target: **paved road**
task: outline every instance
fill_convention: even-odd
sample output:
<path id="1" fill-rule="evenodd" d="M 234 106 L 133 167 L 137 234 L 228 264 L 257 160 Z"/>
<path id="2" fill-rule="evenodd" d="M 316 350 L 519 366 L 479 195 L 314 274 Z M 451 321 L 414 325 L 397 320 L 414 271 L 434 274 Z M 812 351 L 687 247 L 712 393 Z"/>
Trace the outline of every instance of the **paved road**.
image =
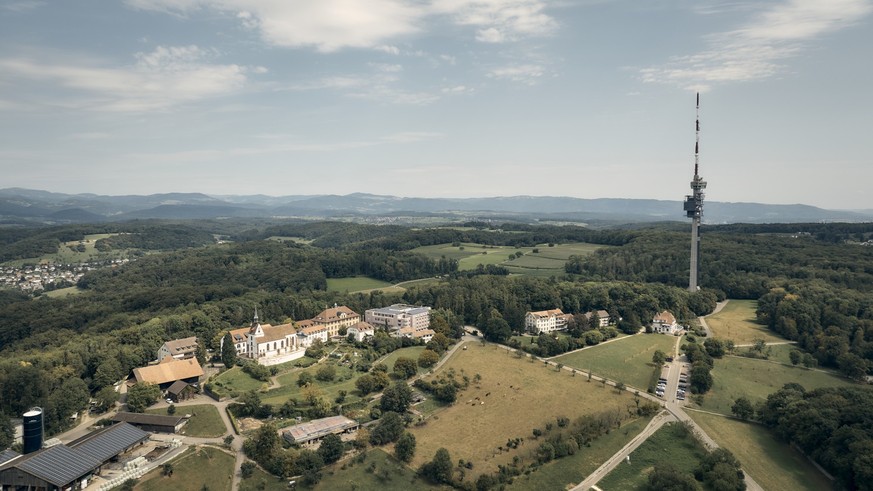
<path id="1" fill-rule="evenodd" d="M 619 451 L 611 457 L 577 486 L 573 487 L 571 491 L 584 491 L 594 488 L 597 483 L 622 462 L 637 448 L 666 423 L 677 419 L 667 411 L 662 411 L 655 416 L 645 428 Z"/>

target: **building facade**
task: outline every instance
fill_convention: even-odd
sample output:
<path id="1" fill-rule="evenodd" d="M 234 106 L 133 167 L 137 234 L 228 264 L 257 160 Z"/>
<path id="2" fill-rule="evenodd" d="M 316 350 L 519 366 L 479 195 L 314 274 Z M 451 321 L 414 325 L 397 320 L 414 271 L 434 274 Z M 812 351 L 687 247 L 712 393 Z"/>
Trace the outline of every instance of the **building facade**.
<path id="1" fill-rule="evenodd" d="M 365 311 L 365 321 L 375 327 L 383 327 L 391 331 L 395 331 L 403 328 L 424 329 L 429 328 L 430 322 L 430 307 L 401 304 L 394 304 L 390 306 L 382 308 L 372 309 Z"/>
<path id="2" fill-rule="evenodd" d="M 681 327 L 677 322 L 674 316 L 671 312 L 665 310 L 655 316 L 652 321 L 652 331 L 656 333 L 667 334 L 675 334 L 680 331 Z"/>
<path id="3" fill-rule="evenodd" d="M 527 331 L 536 334 L 547 333 L 555 331 L 567 330 L 572 314 L 565 314 L 559 309 L 553 309 L 544 311 L 528 312 L 525 317 L 525 327 Z"/>
<path id="4" fill-rule="evenodd" d="M 174 340 L 165 342 L 159 349 L 157 353 L 157 360 L 162 360 L 169 356 L 170 357 L 176 359 L 186 359 L 195 357 L 198 346 L 198 342 L 196 337 L 189 337 L 182 339 Z"/>

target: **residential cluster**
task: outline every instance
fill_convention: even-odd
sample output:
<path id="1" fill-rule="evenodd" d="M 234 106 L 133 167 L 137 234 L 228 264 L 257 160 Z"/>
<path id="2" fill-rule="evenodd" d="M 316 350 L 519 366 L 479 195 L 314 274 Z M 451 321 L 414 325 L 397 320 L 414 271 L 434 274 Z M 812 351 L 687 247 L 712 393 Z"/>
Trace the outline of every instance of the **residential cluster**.
<path id="1" fill-rule="evenodd" d="M 573 314 L 565 314 L 559 309 L 551 309 L 553 310 L 535 311 L 527 312 L 525 318 L 525 327 L 527 332 L 535 335 L 567 330 L 570 326 L 574 319 Z M 674 315 L 670 312 L 665 310 L 655 315 L 650 323 L 651 331 L 655 333 L 675 335 L 679 333 L 683 328 L 677 321 Z M 615 324 L 616 320 L 612 318 L 606 310 L 589 311 L 583 315 L 588 322 L 593 317 L 598 318 L 598 327 L 605 327 Z"/>
<path id="2" fill-rule="evenodd" d="M 126 258 L 70 264 L 61 264 L 49 263 L 20 266 L 6 266 L 0 267 L 0 287 L 20 289 L 26 292 L 34 292 L 53 289 L 58 285 L 74 285 L 86 272 L 103 267 L 114 267 L 130 261 Z"/>

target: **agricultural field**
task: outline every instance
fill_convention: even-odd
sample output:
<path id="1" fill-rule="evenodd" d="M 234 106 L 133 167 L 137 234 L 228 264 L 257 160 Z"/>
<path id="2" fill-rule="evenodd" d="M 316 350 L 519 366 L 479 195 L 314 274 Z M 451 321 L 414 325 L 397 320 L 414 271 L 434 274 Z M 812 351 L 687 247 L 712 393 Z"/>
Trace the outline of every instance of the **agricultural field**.
<path id="1" fill-rule="evenodd" d="M 135 487 L 135 491 L 157 491 L 169 489 L 184 491 L 200 491 L 205 488 L 216 491 L 231 489 L 234 460 L 233 456 L 214 447 L 204 446 L 187 450 L 179 457 L 171 461 L 173 471 L 172 476 L 163 476 L 161 466 L 145 475 Z"/>
<path id="2" fill-rule="evenodd" d="M 716 361 L 711 373 L 713 377 L 713 387 L 705 394 L 702 409 L 727 415 L 731 414 L 730 408 L 738 397 L 745 396 L 750 400 L 753 406 L 766 400 L 767 396 L 781 388 L 786 383 L 798 383 L 808 390 L 823 387 L 836 387 L 857 385 L 847 379 L 838 377 L 828 372 L 784 365 L 780 363 L 756 359 L 732 356 L 727 356 Z"/>
<path id="3" fill-rule="evenodd" d="M 749 473 L 765 490 L 777 489 L 806 490 L 824 490 L 833 488 L 832 483 L 822 474 L 799 452 L 788 444 L 778 441 L 770 430 L 762 426 L 750 423 L 694 411 L 688 411 L 689 415 L 711 437 L 721 446 L 731 451 L 739 460 L 744 471 Z"/>
<path id="4" fill-rule="evenodd" d="M 362 291 L 378 289 L 384 289 L 392 286 L 391 283 L 376 279 L 363 276 L 355 276 L 357 277 L 337 278 L 327 278 L 327 290 L 334 292 L 343 292 L 352 293 Z"/>
<path id="5" fill-rule="evenodd" d="M 6 262 L 5 265 L 16 266 L 20 266 L 26 263 L 79 263 L 88 261 L 99 258 L 116 258 L 127 257 L 127 250 L 114 250 L 110 252 L 101 252 L 96 250 L 95 245 L 97 240 L 110 237 L 119 234 L 91 234 L 84 235 L 82 239 L 66 242 L 59 245 L 57 252 L 40 256 L 35 258 L 20 259 Z M 71 247 L 76 248 L 80 245 L 84 246 L 84 251 L 72 250 Z"/>
<path id="6" fill-rule="evenodd" d="M 630 455 L 630 461 L 621 463 L 596 485 L 604 490 L 629 491 L 643 489 L 647 482 L 648 476 L 657 464 L 662 464 L 668 462 L 681 471 L 691 473 L 698 467 L 702 458 L 706 455 L 706 451 L 698 441 L 679 423 L 674 422 L 664 425 L 635 450 Z"/>
<path id="7" fill-rule="evenodd" d="M 594 383 L 587 383 L 582 375 L 573 376 L 566 371 L 557 371 L 552 367 L 490 344 L 466 343 L 467 350 L 457 350 L 441 369 L 440 374 L 453 369 L 457 377 L 467 376 L 472 380 L 469 388 L 460 392 L 455 404 L 435 412 L 424 425 L 412 429 L 418 443 L 415 459 L 411 462 L 414 468 L 431 459 L 439 447 L 446 447 L 454 461 L 461 459 L 474 463 L 473 471 L 466 474 L 468 478 L 475 479 L 479 474 L 497 471 L 497 466 L 511 463 L 514 456 L 519 456 L 523 462 L 530 462 L 536 447 L 531 431 L 536 428 L 548 430 L 560 416 L 572 421 L 581 416 L 609 413 L 627 415 L 629 410 L 635 410 L 634 397 Z M 526 442 L 514 450 L 497 450 L 512 438 L 524 438 Z M 477 373 L 482 379 L 475 383 Z"/>
<path id="8" fill-rule="evenodd" d="M 480 244 L 463 243 L 458 246 L 453 246 L 449 244 L 441 244 L 416 248 L 412 252 L 418 252 L 437 260 L 442 257 L 459 260 L 459 270 L 463 271 L 476 269 L 480 264 L 484 266 L 490 264 L 503 266 L 509 269 L 511 273 L 538 276 L 548 276 L 564 274 L 564 266 L 570 255 L 587 255 L 604 246 L 585 243 L 556 244 L 552 248 L 545 244 L 535 247 L 487 246 Z M 524 253 L 522 257 L 510 259 L 518 252 Z M 538 252 L 534 253 L 535 248 Z"/>
<path id="9" fill-rule="evenodd" d="M 783 342 L 787 340 L 772 332 L 765 326 L 757 323 L 756 316 L 757 301 L 751 300 L 730 300 L 719 313 L 706 317 L 706 323 L 710 328 L 714 337 L 732 341 L 736 344 L 752 344 L 758 339 L 762 339 L 766 342 Z"/>
<path id="10" fill-rule="evenodd" d="M 624 424 L 619 430 L 615 430 L 594 440 L 588 447 L 581 449 L 574 455 L 555 460 L 544 465 L 531 474 L 516 477 L 511 485 L 506 488 L 512 491 L 539 491 L 545 489 L 567 489 L 569 483 L 579 483 L 617 452 L 630 440 L 644 429 L 651 419 L 647 417 L 638 419 Z"/>
<path id="11" fill-rule="evenodd" d="M 81 294 L 84 291 L 75 286 L 70 286 L 72 287 L 62 288 L 50 291 L 42 294 L 50 298 L 59 298 L 71 295 Z"/>
<path id="12" fill-rule="evenodd" d="M 655 367 L 652 363 L 652 356 L 656 350 L 660 350 L 669 356 L 673 353 L 677 338 L 673 336 L 654 334 L 637 334 L 557 357 L 552 360 L 583 372 L 590 370 L 595 375 L 602 376 L 615 381 L 620 381 L 630 386 L 644 391 L 648 386 L 650 378 Z"/>
<path id="13" fill-rule="evenodd" d="M 210 404 L 202 404 L 200 405 L 188 405 L 176 406 L 176 416 L 188 414 L 191 414 L 191 418 L 183 427 L 180 433 L 185 436 L 211 438 L 219 437 L 229 433 L 216 407 Z M 168 415 L 166 406 L 165 408 L 152 409 L 145 411 L 151 414 Z"/>

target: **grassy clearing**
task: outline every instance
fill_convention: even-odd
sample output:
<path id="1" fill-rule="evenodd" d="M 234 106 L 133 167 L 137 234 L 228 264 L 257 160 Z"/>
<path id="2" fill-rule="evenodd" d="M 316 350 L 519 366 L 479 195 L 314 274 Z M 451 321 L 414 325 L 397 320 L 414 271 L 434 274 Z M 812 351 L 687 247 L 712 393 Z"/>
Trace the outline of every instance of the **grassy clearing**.
<path id="1" fill-rule="evenodd" d="M 201 404 L 203 405 L 176 406 L 176 415 L 192 414 L 188 422 L 184 425 L 180 433 L 186 436 L 211 438 L 209 437 L 219 437 L 229 433 L 216 407 L 209 404 Z M 167 408 L 160 408 L 147 410 L 147 413 L 154 414 L 167 415 Z"/>
<path id="2" fill-rule="evenodd" d="M 385 363 L 388 368 L 390 374 L 394 365 L 394 364 L 399 357 L 411 358 L 417 362 L 419 356 L 425 348 L 424 346 L 411 346 L 413 347 L 402 348 L 394 351 L 388 354 L 384 357 L 378 360 L 378 362 Z"/>
<path id="3" fill-rule="evenodd" d="M 365 290 L 382 289 L 392 286 L 392 284 L 388 282 L 364 276 L 355 276 L 357 277 L 337 278 L 327 278 L 327 290 L 335 292 L 348 292 L 352 293 Z"/>
<path id="4" fill-rule="evenodd" d="M 641 489 L 646 483 L 649 475 L 657 464 L 669 462 L 681 471 L 691 473 L 698 467 L 702 458 L 706 455 L 706 451 L 698 441 L 685 429 L 678 423 L 673 422 L 666 425 L 661 428 L 630 454 L 630 462 L 624 462 L 619 465 L 596 485 L 602 489 L 621 491 L 630 491 Z"/>
<path id="5" fill-rule="evenodd" d="M 737 344 L 752 344 L 757 339 L 763 339 L 767 342 L 779 342 L 787 340 L 770 331 L 767 327 L 757 323 L 755 313 L 757 306 L 757 301 L 751 300 L 730 300 L 719 313 L 706 317 L 706 322 L 715 337 L 733 341 Z"/>
<path id="6" fill-rule="evenodd" d="M 338 466 L 323 472 L 324 476 L 318 484 L 311 488 L 301 487 L 307 489 L 330 491 L 337 490 L 355 490 L 406 491 L 413 489 L 452 489 L 448 487 L 435 486 L 417 477 L 414 471 L 381 449 L 373 449 L 365 454 L 365 460 L 361 464 L 350 460 L 345 465 L 345 470 Z M 374 465 L 372 472 L 367 471 Z"/>
<path id="7" fill-rule="evenodd" d="M 467 343 L 468 350 L 457 350 L 440 371 L 454 370 L 458 377 L 465 375 L 474 380 L 476 373 L 482 377 L 480 383 L 472 382 L 468 389 L 460 393 L 455 404 L 437 412 L 422 426 L 413 429 L 418 445 L 416 456 L 412 464 L 415 468 L 432 458 L 438 448 L 445 447 L 450 451 L 453 460 L 463 459 L 474 463 L 474 471 L 466 473 L 469 479 L 474 479 L 481 473 L 497 471 L 497 465 L 507 465 L 515 455 L 528 462 L 537 445 L 531 435 L 533 428 L 545 428 L 546 424 L 555 422 L 558 417 L 566 417 L 572 420 L 583 415 L 616 411 L 622 413 L 635 406 L 631 394 L 618 394 L 613 390 L 594 383 L 586 383 L 584 377 L 546 367 L 540 362 L 530 362 L 528 358 L 517 358 L 515 354 L 490 344 Z M 531 441 L 514 450 L 499 452 L 498 447 L 504 446 L 508 439 L 521 437 Z"/>
<path id="8" fill-rule="evenodd" d="M 251 477 L 240 480 L 239 491 L 286 491 L 289 489 L 288 480 L 271 475 L 256 467 Z"/>
<path id="9" fill-rule="evenodd" d="M 557 357 L 554 361 L 562 363 L 567 366 L 583 371 L 591 370 L 593 374 L 603 376 L 609 379 L 623 382 L 628 385 L 642 390 L 646 389 L 654 367 L 651 361 L 655 351 L 660 350 L 669 355 L 673 350 L 676 341 L 676 337 L 656 334 L 638 334 L 621 339 Z"/>
<path id="10" fill-rule="evenodd" d="M 765 400 L 768 395 L 781 388 L 784 384 L 792 382 L 800 384 L 808 390 L 823 387 L 846 386 L 857 385 L 846 379 L 839 378 L 829 373 L 784 365 L 770 361 L 729 356 L 716 361 L 712 373 L 714 383 L 710 391 L 705 395 L 702 409 L 727 415 L 731 414 L 730 407 L 737 398 L 745 395 L 754 405 Z"/>
<path id="11" fill-rule="evenodd" d="M 213 491 L 231 489 L 234 461 L 234 457 L 227 453 L 216 448 L 205 446 L 188 450 L 171 462 L 173 469 L 172 476 L 166 477 L 162 475 L 162 468 L 160 467 L 145 475 L 134 489 L 138 491 L 159 491 L 169 489 L 184 491 L 200 491 L 205 487 Z"/>
<path id="12" fill-rule="evenodd" d="M 720 445 L 731 451 L 741 463 L 743 468 L 766 490 L 786 489 L 797 490 L 818 490 L 833 489 L 830 481 L 823 475 L 799 452 L 790 446 L 777 440 L 769 430 L 761 426 L 717 416 L 693 411 L 689 411 L 689 415 L 702 427 L 704 431 Z"/>
<path id="13" fill-rule="evenodd" d="M 568 489 L 570 484 L 577 484 L 601 465 L 610 457 L 620 450 L 629 440 L 642 431 L 652 418 L 642 418 L 625 424 L 620 428 L 598 438 L 588 447 L 581 449 L 574 455 L 555 460 L 541 467 L 535 472 L 517 477 L 507 489 L 515 491 L 531 491 Z"/>
<path id="14" fill-rule="evenodd" d="M 71 295 L 76 295 L 81 293 L 84 291 L 75 286 L 64 288 L 50 291 L 43 294 L 46 296 L 52 298 L 60 298 L 65 297 Z"/>
<path id="15" fill-rule="evenodd" d="M 571 255 L 587 255 L 604 246 L 584 243 L 557 244 L 551 248 L 544 244 L 536 247 L 539 253 L 533 253 L 533 247 L 485 246 L 481 244 L 462 243 L 457 246 L 449 244 L 442 244 L 420 247 L 412 250 L 426 255 L 434 259 L 438 259 L 443 256 L 459 261 L 459 270 L 463 271 L 476 269 L 480 265 L 498 265 L 506 267 L 514 274 L 521 274 L 535 276 L 550 276 L 564 273 L 564 264 Z M 510 256 L 514 256 L 518 252 L 522 252 L 524 256 L 510 260 Z"/>
<path id="16" fill-rule="evenodd" d="M 223 392 L 230 395 L 243 393 L 252 390 L 260 390 L 269 385 L 265 382 L 260 381 L 252 377 L 243 371 L 238 365 L 221 373 L 213 379 L 212 384 Z"/>
<path id="17" fill-rule="evenodd" d="M 347 366 L 336 364 L 336 376 L 333 381 L 328 382 L 316 380 L 307 390 L 316 389 L 320 394 L 332 401 L 335 400 L 341 390 L 345 391 L 347 395 L 345 400 L 346 404 L 360 400 L 355 384 L 356 379 L 364 373 L 353 370 Z M 262 402 L 278 406 L 292 398 L 301 401 L 305 398 L 304 389 L 297 385 L 297 381 L 301 373 L 308 372 L 314 377 L 318 369 L 323 364 L 316 364 L 306 369 L 290 372 L 277 377 L 277 381 L 282 385 L 278 388 L 272 389 L 261 395 Z"/>

